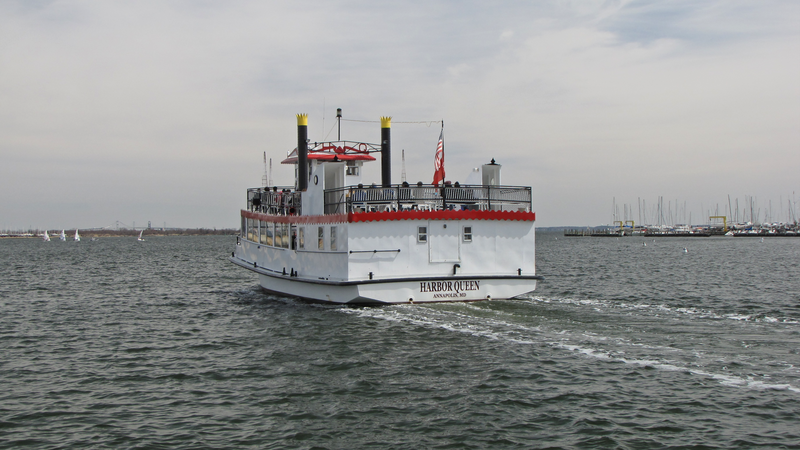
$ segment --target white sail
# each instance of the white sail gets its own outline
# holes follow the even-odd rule
[[[63,229],[60,235],[60,240],[62,241],[66,241],[65,229],[64,231]]]
[[[141,229],[140,234],[137,240],[140,241],[144,241],[143,236],[142,238],[143,233],[143,229],[142,231]]]
[[[78,232],[78,229],[76,229],[75,232],[74,241],[79,241],[81,240],[80,236]]]
[[[43,236],[43,240],[46,241],[50,241],[50,237],[46,229]]]

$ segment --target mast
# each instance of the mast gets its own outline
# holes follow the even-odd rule
[[[402,169],[401,174],[401,180],[402,182],[406,182],[406,170],[405,163],[404,150],[405,149],[401,150],[401,165]]]
[[[337,141],[341,141],[341,124],[342,112],[342,108],[337,108],[337,124],[338,128]]]
[[[731,223],[735,223],[733,221],[733,215],[732,206],[730,196],[730,194],[728,194],[728,205],[729,219]]]
[[[616,208],[615,197],[612,196],[612,226],[616,223],[617,219],[616,216],[617,216],[616,212],[617,210]]]
[[[262,177],[262,186],[269,186],[269,179],[267,169],[267,162],[266,153],[265,150],[263,154],[264,168],[264,174]]]

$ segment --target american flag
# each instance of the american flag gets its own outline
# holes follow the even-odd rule
[[[443,128],[442,130],[439,139],[435,155],[434,168],[435,170],[432,184],[437,185],[441,182],[443,182],[445,177],[444,160],[444,147]]]

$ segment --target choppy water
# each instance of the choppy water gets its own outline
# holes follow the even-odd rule
[[[537,245],[538,273],[546,277],[530,300],[363,308],[311,305],[261,293],[254,275],[225,261],[236,240],[232,237],[108,238],[93,243],[0,239],[0,384],[0,448],[755,448],[800,448],[800,239],[707,238],[703,239],[570,238],[540,232]]]

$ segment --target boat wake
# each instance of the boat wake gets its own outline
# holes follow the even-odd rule
[[[561,357],[566,352],[580,358],[590,358],[597,361],[671,372],[680,372],[717,381],[722,386],[761,390],[774,390],[800,393],[800,351],[766,352],[762,346],[749,345],[736,336],[764,333],[763,326],[778,323],[770,320],[732,317],[707,311],[698,311],[654,305],[623,305],[592,301],[555,300],[536,297],[529,300],[504,301],[424,306],[397,306],[378,308],[338,309],[341,313],[464,334],[486,339],[537,347],[535,354],[542,358],[551,353]],[[730,330],[731,322],[718,319],[735,319],[738,327],[761,327],[748,330]],[[779,336],[761,336],[753,340],[779,340]],[[793,325],[796,321],[785,321],[779,323]],[[800,343],[793,344],[800,349]]]
[[[800,318],[788,316],[778,317],[763,313],[748,314],[733,312],[728,313],[718,312],[707,309],[692,307],[675,307],[662,304],[614,302],[599,300],[562,298],[556,299],[536,296],[530,298],[529,301],[543,303],[550,303],[571,304],[585,306],[592,306],[605,309],[640,311],[650,311],[654,314],[666,314],[683,315],[700,319],[729,319],[739,321],[792,324],[800,324]]]

